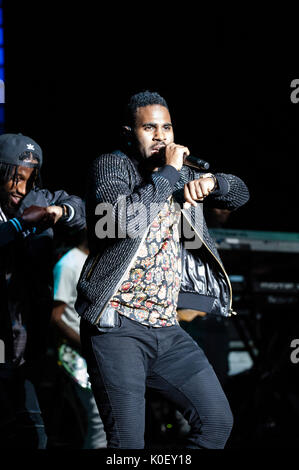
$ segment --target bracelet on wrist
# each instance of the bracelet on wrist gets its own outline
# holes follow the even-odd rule
[[[59,220],[62,221],[64,221],[68,219],[69,217],[68,207],[65,205],[61,205],[58,207],[61,207],[63,212],[62,215]]]
[[[214,174],[210,173],[206,173],[202,175],[201,174],[200,178],[212,178],[214,182],[214,186],[212,190],[209,192],[212,192],[218,188],[218,183],[217,179]]]

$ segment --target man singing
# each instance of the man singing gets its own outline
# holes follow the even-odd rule
[[[126,137],[126,149],[102,155],[93,162],[89,175],[86,204],[90,254],[83,268],[79,282],[76,308],[81,317],[81,340],[94,393],[107,436],[108,448],[144,449],[145,409],[145,392],[146,386],[160,392],[166,399],[171,401],[187,420],[191,428],[185,447],[217,449],[224,448],[231,431],[233,418],[228,402],[213,369],[201,349],[179,325],[177,318],[177,303],[184,269],[179,228],[181,213],[192,229],[199,243],[189,244],[190,253],[193,245],[199,265],[201,256],[203,260],[198,271],[199,281],[196,285],[197,310],[227,316],[231,314],[231,287],[215,246],[202,219],[197,223],[196,211],[203,205],[198,202],[209,201],[216,206],[236,209],[248,200],[248,191],[243,181],[233,175],[204,173],[183,164],[190,152],[187,147],[175,143],[172,123],[167,103],[159,94],[146,91],[133,96],[128,105],[128,116],[124,130]],[[105,225],[100,222],[106,219],[104,207],[113,223],[106,238],[103,234]]]

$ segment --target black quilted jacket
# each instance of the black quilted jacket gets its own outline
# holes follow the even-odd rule
[[[159,211],[159,203],[163,205],[172,193],[177,203],[182,203],[183,199],[182,195],[185,183],[199,177],[203,173],[185,166],[178,172],[174,167],[166,165],[146,178],[141,176],[138,166],[138,161],[119,151],[108,154],[104,154],[97,158],[91,166],[88,178],[88,188],[86,198],[86,210],[89,238],[90,254],[85,263],[77,286],[78,296],[75,307],[78,313],[86,320],[93,324],[97,322],[105,306],[117,289],[134,260],[135,256],[150,223]],[[198,244],[193,248],[197,251],[203,247],[213,259],[215,276],[220,275],[223,279],[224,293],[222,309],[219,313],[223,315],[229,315],[231,306],[231,290],[229,280],[225,272],[214,242],[209,233],[202,214],[202,204],[198,204],[196,209],[182,210],[187,224],[191,224],[196,232],[196,237]],[[206,200],[210,199],[216,207],[234,210],[247,202],[249,196],[247,188],[243,181],[237,177],[232,175],[217,173],[218,189],[209,195]],[[95,212],[98,204],[97,212],[115,222],[115,238],[98,238],[95,227],[101,218]],[[141,236],[136,237],[129,236],[136,224],[136,214],[140,210],[139,203],[143,204],[147,210],[145,215],[138,218]],[[106,213],[102,211],[102,203],[109,203],[110,207]],[[153,203],[158,207],[153,211]],[[118,204],[122,196],[122,205]]]

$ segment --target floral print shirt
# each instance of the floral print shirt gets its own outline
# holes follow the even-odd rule
[[[123,315],[148,326],[160,327],[171,326],[178,323],[176,309],[181,279],[181,264],[179,234],[179,227],[180,211],[174,202],[171,196],[153,221],[143,243],[139,249],[134,263],[122,284],[110,301],[110,305]]]

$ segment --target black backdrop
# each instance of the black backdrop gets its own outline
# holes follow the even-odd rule
[[[219,11],[216,7],[208,14],[201,11],[199,7],[179,4],[173,17],[173,5],[166,5],[163,12],[161,4],[145,4],[142,11],[112,3],[109,10],[104,10],[103,2],[58,2],[45,0],[41,2],[5,0],[4,7],[6,78],[6,132],[23,132],[34,138],[44,149],[43,177],[45,188],[66,190],[84,197],[86,168],[93,158],[116,147],[123,106],[131,94],[143,89],[157,90],[168,100],[175,126],[176,142],[189,146],[190,150],[211,163],[211,171],[231,172],[243,178],[251,191],[251,201],[228,220],[231,228],[299,232],[297,212],[297,162],[299,146],[299,106],[290,102],[290,82],[299,76],[296,45],[293,35],[297,30],[297,25],[291,23],[292,11],[283,19],[280,11],[273,20],[273,9],[264,16],[259,12]],[[286,425],[281,427],[283,435],[297,415],[293,410],[286,412],[281,402],[273,403],[273,382],[263,391],[255,378],[232,386],[236,398],[231,400],[235,405],[245,399],[255,399],[254,390],[261,394],[261,410],[282,411]],[[296,316],[291,312],[292,322],[288,321],[285,310],[274,317],[274,330],[280,333],[285,351],[289,352],[289,336],[280,332],[282,325],[296,335],[293,325]],[[245,410],[244,430],[251,418],[254,437],[260,418],[260,409],[254,414],[250,402]],[[279,375],[278,384],[287,386],[297,371],[287,358],[286,377]],[[235,412],[236,417],[242,421],[241,413]],[[245,447],[252,441],[244,439]],[[288,370],[293,366],[293,376]]]
[[[299,231],[299,226],[296,214],[299,106],[290,102],[290,82],[297,77],[295,67],[296,61],[290,50],[294,42],[283,26],[292,32],[292,25],[255,14],[228,11],[204,13],[196,8],[178,6],[175,17],[157,7],[145,5],[141,12],[114,5],[107,11],[94,2],[63,2],[64,8],[57,2],[19,2],[10,0],[4,3],[6,75],[6,131],[23,133],[32,136],[43,147],[45,160],[43,171],[44,186],[54,189],[63,188],[84,196],[86,168],[89,162],[98,155],[117,146],[122,109],[131,94],[142,89],[158,90],[168,101],[175,126],[176,141],[185,145],[211,163],[211,171],[222,171],[237,174],[245,180],[251,192],[250,203],[230,218],[230,226],[247,229],[285,231]]]

